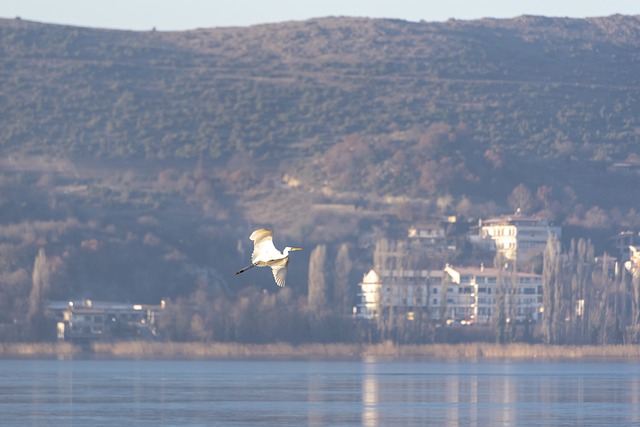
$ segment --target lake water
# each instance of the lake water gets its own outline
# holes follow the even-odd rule
[[[626,361],[621,363],[587,362],[488,362],[378,361],[372,359],[359,361],[251,361],[37,360],[0,360],[0,425],[17,426],[394,426],[640,426],[640,365]]]

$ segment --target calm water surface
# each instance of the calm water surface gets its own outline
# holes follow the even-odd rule
[[[0,425],[15,426],[361,426],[634,426],[640,426],[640,365],[628,362],[619,363],[439,362],[383,362],[373,359],[361,361],[151,361],[121,360],[0,360]]]

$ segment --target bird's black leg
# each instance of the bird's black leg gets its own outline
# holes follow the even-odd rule
[[[243,268],[236,272],[234,273],[237,275],[243,272],[256,266],[255,264],[251,264]]]

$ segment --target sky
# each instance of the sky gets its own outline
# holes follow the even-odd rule
[[[452,18],[466,20],[488,17],[499,18],[510,18],[526,14],[556,17],[570,17],[581,18],[616,14],[640,15],[640,0],[424,0],[197,0],[0,0],[0,18],[20,18],[40,22],[99,28],[131,30],[149,30],[153,28],[168,31],[218,27],[241,26],[332,16],[350,16],[380,18],[395,18],[410,21],[444,21]]]

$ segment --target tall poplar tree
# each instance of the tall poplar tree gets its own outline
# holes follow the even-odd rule
[[[560,260],[561,256],[560,251],[560,244],[555,236],[550,236],[544,251],[543,262],[543,309],[542,326],[541,330],[543,338],[547,344],[558,344],[558,312],[560,311],[559,304],[559,289]]]
[[[326,245],[319,245],[310,253],[308,280],[308,304],[309,308],[319,314],[324,312],[326,308],[327,298],[326,262],[327,253],[327,249]]]
[[[349,279],[352,267],[352,263],[350,257],[348,245],[344,243],[340,245],[336,256],[334,272],[334,288],[333,286],[334,302],[335,306],[339,315],[345,315],[350,313],[350,308],[352,301]]]

